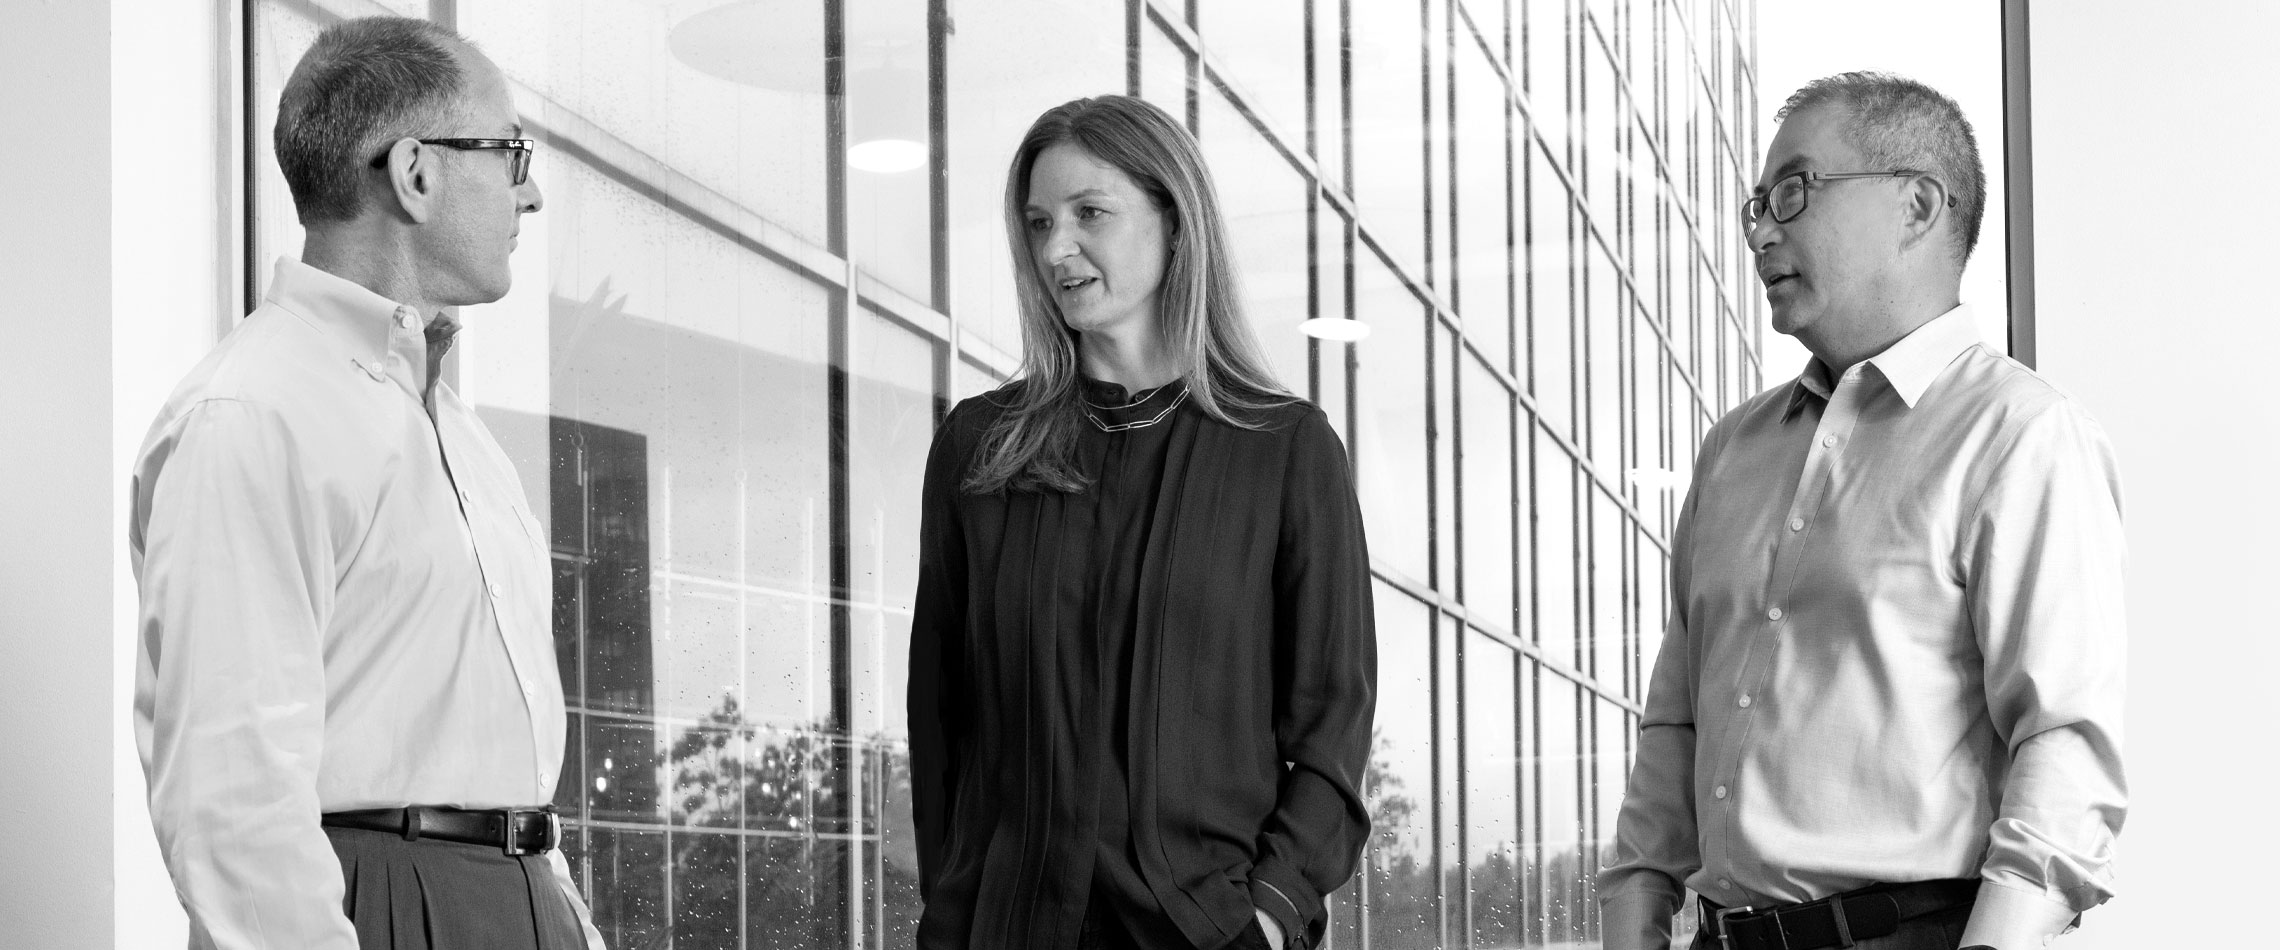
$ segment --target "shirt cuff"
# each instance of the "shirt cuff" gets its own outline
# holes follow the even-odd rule
[[[1602,931],[1605,950],[1666,950],[1670,945],[1673,918],[1679,909],[1681,895],[1657,889],[1641,888],[1605,896],[1602,900]]]
[[[1275,920],[1283,932],[1283,943],[1276,949],[1291,948],[1306,948],[1312,946],[1306,918],[1293,897],[1277,886],[1254,876],[1250,887],[1253,906],[1264,912]]]
[[[1984,945],[2001,950],[2040,950],[2067,928],[2077,915],[2070,906],[2051,901],[2039,894],[1982,879],[1975,904],[1961,941],[1962,946]]]

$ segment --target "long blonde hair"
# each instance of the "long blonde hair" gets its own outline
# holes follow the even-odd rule
[[[1057,144],[1072,144],[1128,175],[1169,219],[1171,230],[1158,321],[1167,350],[1187,383],[1190,402],[1214,419],[1243,428],[1257,428],[1249,414],[1297,400],[1273,375],[1245,316],[1215,190],[1195,139],[1171,115],[1143,100],[1118,94],[1074,100],[1043,112],[1023,137],[1009,170],[1003,209],[1021,315],[1024,352],[1016,398],[987,434],[963,488],[972,493],[992,493],[1005,490],[1082,492],[1091,480],[1074,468],[1073,451],[1078,430],[1086,425],[1079,383],[1078,333],[1067,326],[1037,270],[1028,241],[1025,212],[1032,169],[1040,153]]]

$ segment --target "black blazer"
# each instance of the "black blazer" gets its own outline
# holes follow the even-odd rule
[[[1376,659],[1370,576],[1362,523],[1344,447],[1318,407],[1299,401],[1263,413],[1255,430],[1220,423],[1189,404],[1177,409],[1137,586],[1126,768],[1129,833],[1141,876],[1179,930],[1197,947],[1221,946],[1251,922],[1253,905],[1279,918],[1293,946],[1312,946],[1326,929],[1325,896],[1352,877],[1371,826],[1359,792],[1372,738]],[[1010,402],[1010,389],[960,402],[937,433],[926,469],[920,573],[911,638],[909,712],[914,811],[925,912],[918,941],[922,947],[1011,948],[1045,943],[1027,930],[1025,910],[1043,891],[1081,889],[1087,882],[1052,881],[1053,855],[1071,832],[1041,820],[1057,792],[1035,766],[1051,703],[1038,703],[1032,627],[1060,623],[1041,595],[1061,567],[1052,493],[967,494],[959,488],[983,435]]]

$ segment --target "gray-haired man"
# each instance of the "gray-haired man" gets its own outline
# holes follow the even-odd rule
[[[1664,948],[1683,885],[1701,896],[1703,925],[1695,947],[1725,950],[2036,948],[2112,893],[2112,847],[2122,822],[2123,550],[2117,471],[2103,432],[2081,407],[2028,369],[1977,340],[1970,313],[1958,304],[1960,275],[1978,234],[1985,180],[1970,129],[1953,101],[1920,84],[1882,74],[1850,73],[1809,84],[1786,103],[1745,223],[1777,331],[1795,336],[1814,355],[1804,373],[1734,409],[1706,436],[1672,545],[1672,618],[1653,673],[1612,862],[1600,878],[1608,949]]]
[[[461,38],[423,21],[373,17],[326,29],[290,77],[274,141],[308,238],[302,261],[280,260],[265,301],[182,382],[156,419],[135,466],[130,538],[141,595],[136,721],[158,841],[190,918],[193,947],[233,950],[601,948],[558,849],[559,825],[548,806],[562,761],[565,716],[550,632],[550,574],[543,540],[510,464],[472,410],[436,378],[455,329],[441,308],[490,302],[506,293],[519,218],[542,204],[503,74]]]

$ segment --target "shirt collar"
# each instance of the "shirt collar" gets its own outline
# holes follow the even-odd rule
[[[1980,342],[1975,319],[1967,306],[1959,305],[1919,328],[1867,362],[1878,370],[1907,406],[1914,408],[1937,379],[1961,353]]]
[[[1970,307],[1960,304],[1923,325],[1864,363],[1875,368],[1908,408],[1914,408],[1934,382],[1962,352],[1981,342]],[[1794,417],[1809,396],[1826,401],[1831,397],[1837,381],[1830,377],[1830,369],[1814,356],[1792,384],[1789,398],[1781,419],[1785,422]]]
[[[346,279],[289,257],[280,257],[266,296],[267,301],[299,316],[334,337],[355,360],[370,373],[384,366],[394,330],[420,328],[423,322],[412,309]]]

